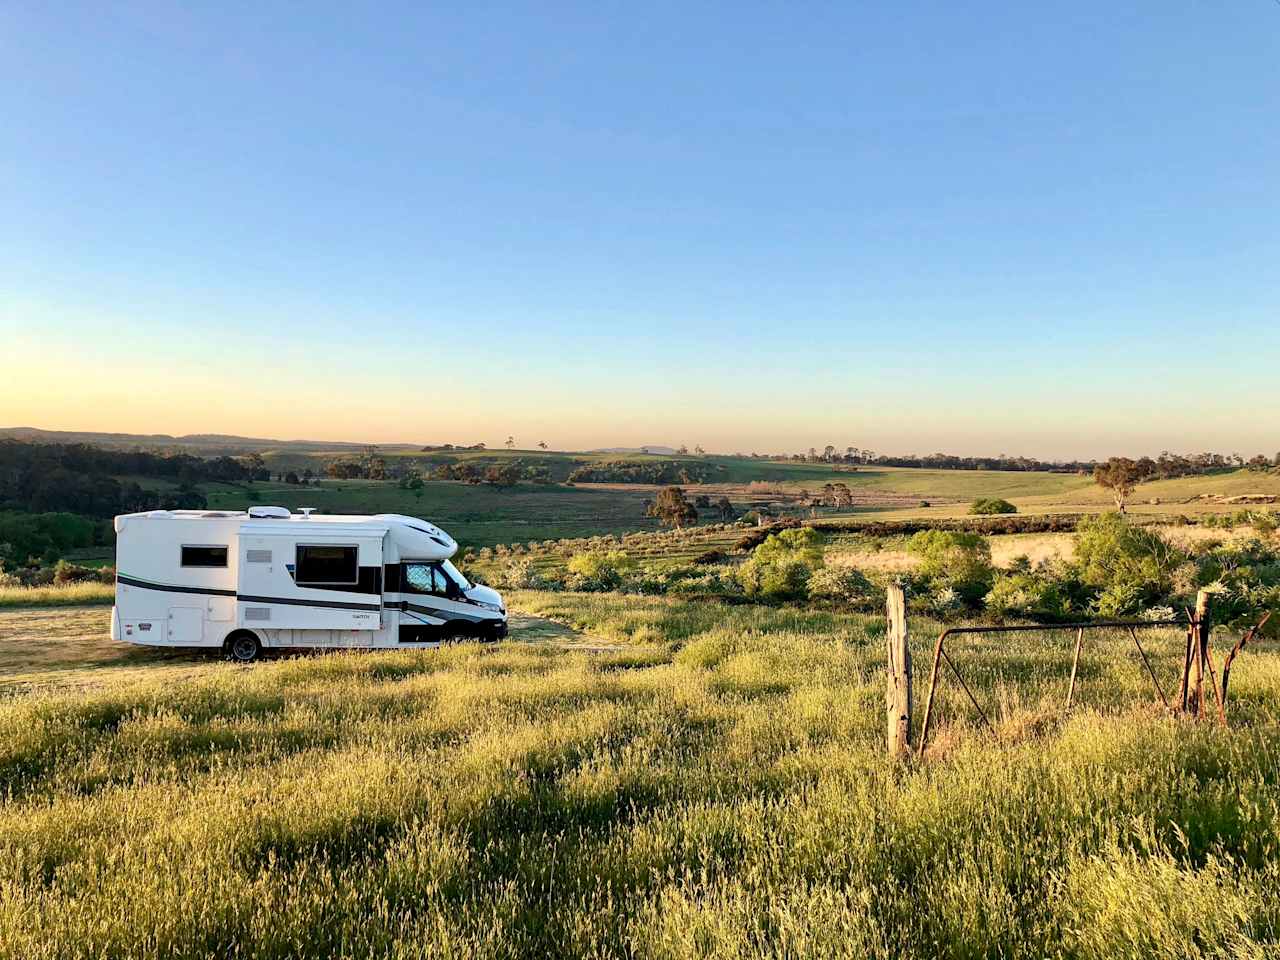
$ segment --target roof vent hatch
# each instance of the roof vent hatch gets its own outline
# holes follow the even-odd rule
[[[249,518],[260,519],[288,519],[290,516],[290,511],[286,508],[278,506],[255,506],[249,508],[248,512]]]

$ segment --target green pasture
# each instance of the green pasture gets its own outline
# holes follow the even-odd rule
[[[522,484],[508,489],[457,482],[429,482],[417,491],[402,490],[392,481],[324,480],[318,488],[271,482],[257,482],[249,486],[209,485],[205,488],[210,508],[242,510],[256,504],[280,505],[295,510],[301,507],[314,507],[321,512],[363,514],[394,513],[424,517],[448,530],[465,548],[523,541],[553,539],[656,529],[658,522],[644,516],[643,500],[653,495],[646,487],[633,490],[595,489],[589,487]],[[249,489],[256,495],[255,501],[248,498]]]
[[[1048,957],[1052,958],[1267,957],[1280,945],[1280,714],[1280,656],[1269,646],[1247,652],[1234,671],[1230,728],[1162,715],[1128,636],[1099,635],[1086,651],[1076,709],[1062,709],[1072,637],[1052,633],[954,644],[953,655],[997,728],[988,735],[955,683],[943,687],[936,734],[924,762],[893,764],[884,753],[883,618],[781,608],[733,607],[649,597],[520,593],[509,598],[518,610],[564,623],[599,653],[573,651],[539,640],[416,652],[313,655],[239,667],[226,662],[107,647],[104,611],[47,611],[38,623],[0,612],[0,674],[24,669],[27,677],[0,690],[0,958],[370,957]],[[1156,631],[1146,647],[1167,687],[1175,675],[1181,637]],[[931,622],[913,621],[916,690],[925,685]]]

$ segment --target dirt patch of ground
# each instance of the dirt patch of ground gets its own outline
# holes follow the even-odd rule
[[[50,685],[63,686],[87,686],[100,684],[107,679],[153,677],[159,672],[169,675],[182,675],[194,672],[209,661],[210,655],[202,652],[148,648],[112,641],[110,637],[111,608],[102,606],[15,609],[0,611],[0,692],[12,688]]]
[[[160,674],[171,677],[194,673],[222,657],[219,651],[174,650],[138,646],[110,640],[111,607],[91,606],[0,610],[0,692],[20,688],[51,686],[64,687],[96,686],[108,680],[153,678]],[[513,613],[509,642],[545,645],[580,652],[617,652],[618,645],[594,638],[551,620]]]
[[[507,642],[544,644],[567,650],[602,653],[617,652],[618,644],[591,637],[565,625],[549,619],[516,613],[511,613],[509,620],[510,634]]]

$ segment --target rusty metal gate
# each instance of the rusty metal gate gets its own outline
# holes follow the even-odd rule
[[[1219,721],[1226,725],[1226,698],[1229,673],[1236,656],[1264,627],[1270,616],[1266,614],[1259,623],[1244,633],[1228,654],[1223,664],[1221,686],[1218,682],[1209,643],[1211,626],[1206,595],[1201,594],[1194,614],[1188,609],[1186,617],[1167,620],[1111,620],[1056,624],[952,627],[943,630],[936,641],[931,668],[929,689],[918,746],[918,756],[923,756],[930,730],[941,665],[945,664],[967,696],[987,729],[994,734],[995,730],[985,712],[946,649],[946,641],[952,637],[962,635],[1077,631],[1070,677],[1064,707],[1071,708],[1074,698],[1086,631],[1100,629],[1123,629],[1129,632],[1156,693],[1164,707],[1172,712],[1202,716],[1205,708],[1204,677],[1207,672],[1216,702]],[[1139,638],[1139,630],[1171,627],[1186,628],[1187,634],[1177,705],[1172,704],[1163,689]]]

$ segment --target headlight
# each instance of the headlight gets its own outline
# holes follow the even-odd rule
[[[492,611],[500,613],[506,613],[500,603],[494,603],[483,601],[477,601],[478,605],[483,608]]]

